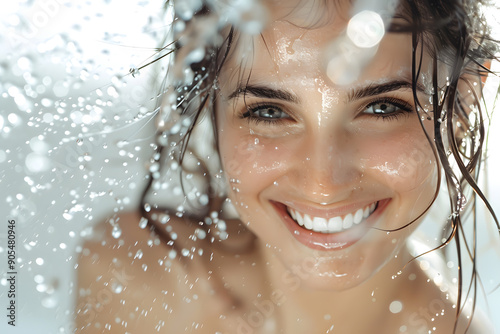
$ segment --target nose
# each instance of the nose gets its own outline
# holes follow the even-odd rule
[[[312,202],[325,205],[338,202],[349,198],[359,184],[362,173],[356,155],[357,148],[352,141],[351,135],[345,130],[341,128],[333,129],[329,129],[323,128],[316,131],[311,131],[307,137],[303,140],[296,153],[296,162],[290,174],[290,176],[298,194]]]

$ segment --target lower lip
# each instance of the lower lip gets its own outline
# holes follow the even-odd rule
[[[346,231],[334,233],[323,233],[311,231],[299,225],[290,217],[284,204],[272,202],[272,204],[285,223],[285,225],[291,233],[299,242],[312,249],[325,251],[345,249],[361,240],[368,232],[383,212],[390,201],[390,199],[385,199],[378,202],[378,204],[374,212],[360,224]]]

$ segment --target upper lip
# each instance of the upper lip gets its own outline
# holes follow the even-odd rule
[[[371,204],[381,200],[372,199],[370,200],[360,201],[353,203],[344,205],[323,207],[319,207],[316,205],[307,205],[299,202],[291,201],[286,201],[280,202],[290,208],[300,212],[311,216],[316,217],[330,218],[338,216],[343,216],[356,211],[359,209],[362,209]]]

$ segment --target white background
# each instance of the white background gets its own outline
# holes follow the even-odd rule
[[[148,117],[154,106],[152,99],[158,89],[158,78],[154,67],[145,68],[136,78],[127,75],[131,67],[138,67],[152,59],[166,26],[162,12],[162,1],[102,1],[72,2],[60,0],[38,0],[34,1],[3,1],[0,18],[0,162],[0,252],[0,333],[70,333],[76,285],[74,280],[75,254],[82,236],[88,233],[87,226],[113,211],[135,206],[144,182],[144,163],[150,155],[149,143],[153,142],[154,126]],[[6,219],[16,216],[18,250],[17,325],[15,329],[6,325],[5,308],[7,304],[5,271],[6,265]],[[487,293],[500,282],[498,268],[498,232],[488,228],[481,234],[480,249],[483,254],[479,269],[484,271],[484,282]],[[500,116],[495,114],[496,127],[491,128],[487,183],[491,203],[500,213],[500,178],[496,169],[500,162]],[[500,296],[498,292],[489,298],[493,314],[500,313]],[[490,88],[486,88],[489,98],[494,95]]]

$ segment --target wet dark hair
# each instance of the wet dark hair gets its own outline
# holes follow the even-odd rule
[[[414,101],[422,127],[436,158],[440,162],[444,175],[439,167],[437,188],[432,202],[427,209],[412,221],[396,230],[405,228],[425,215],[436,200],[443,175],[448,188],[450,203],[450,213],[444,242],[429,252],[446,247],[454,238],[458,260],[458,294],[455,330],[462,310],[462,301],[472,294],[475,305],[478,280],[476,268],[476,242],[464,230],[462,218],[466,212],[471,212],[475,231],[477,222],[476,215],[477,196],[485,204],[500,232],[500,226],[493,210],[477,183],[481,165],[485,136],[485,112],[481,105],[481,99],[470,79],[489,75],[488,61],[496,60],[497,42],[490,37],[489,28],[481,14],[480,6],[488,6],[485,1],[469,0],[402,0],[399,4],[399,11],[406,23],[392,24],[387,30],[394,33],[409,33],[412,37],[412,80]],[[161,128],[156,145],[156,152],[152,162],[161,165],[165,163],[165,155],[178,161],[182,165],[193,129],[207,110],[213,109],[216,98],[217,80],[237,40],[238,30],[233,26],[219,28],[221,38],[205,45],[201,58],[189,64],[191,77],[164,88],[164,94],[168,89],[176,91],[177,99],[167,103],[173,110],[178,109],[181,113],[171,112],[164,123],[169,125]],[[433,59],[432,88],[432,111],[425,112],[417,96],[417,82],[420,75],[424,51]],[[168,232],[158,226],[158,216],[151,211],[146,199],[158,175],[156,170],[151,172],[143,193],[140,208],[142,215],[147,218],[150,226],[166,243],[173,244]],[[214,9],[208,5],[204,5],[189,18],[176,17],[175,22],[189,26],[192,22],[209,16]],[[467,255],[472,261],[471,282],[464,299],[462,286],[464,281],[462,262]],[[180,37],[173,45],[174,62],[178,60],[186,45]],[[443,74],[439,73],[438,64],[446,64],[448,70],[446,87],[440,87],[438,81]],[[426,118],[434,119],[434,134],[426,133],[422,120]],[[211,202],[215,202],[220,193],[208,190]],[[175,122],[183,122],[184,128],[172,131]],[[157,211],[172,211],[164,206],[153,205]],[[209,168],[202,164],[201,169],[206,175],[210,175]],[[214,112],[208,114],[214,124]],[[158,108],[166,108],[164,100]],[[473,96],[465,96],[464,90],[469,93]],[[183,212],[186,217],[190,214]],[[209,228],[202,225],[209,232]]]

